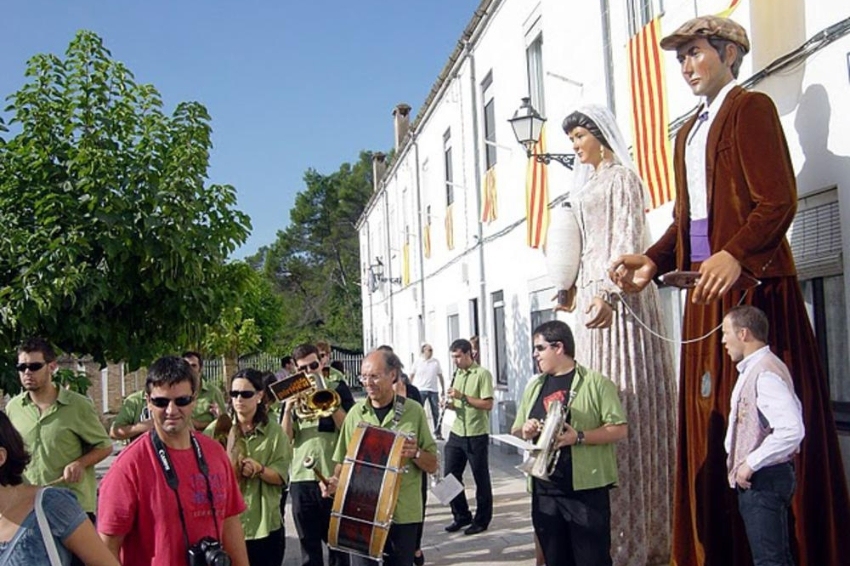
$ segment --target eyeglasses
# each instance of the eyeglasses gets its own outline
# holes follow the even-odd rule
[[[319,361],[314,361],[306,365],[300,365],[298,366],[298,370],[303,372],[310,371],[314,371],[318,369],[320,365]]]
[[[15,366],[18,372],[22,373],[27,370],[32,371],[30,372],[35,372],[43,368],[46,364],[43,362],[34,362],[30,363],[20,363]]]
[[[362,375],[359,378],[360,384],[375,383],[385,376],[383,375]]]
[[[172,401],[178,407],[186,407],[194,401],[194,397],[190,395],[180,396],[175,398],[163,397],[150,397],[149,399],[151,404],[158,408],[162,409],[167,408]]]
[[[244,399],[251,399],[259,392],[250,390],[231,390],[229,393],[230,397],[234,399],[241,396]]]

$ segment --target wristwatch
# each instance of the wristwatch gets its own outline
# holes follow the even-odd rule
[[[579,445],[584,444],[585,440],[585,436],[584,431],[576,431],[577,434],[576,443],[574,444]]]

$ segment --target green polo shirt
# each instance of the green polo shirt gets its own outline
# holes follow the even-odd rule
[[[458,399],[453,399],[452,403],[455,409],[456,417],[451,430],[454,435],[465,437],[470,437],[490,434],[490,411],[475,408]],[[453,380],[453,388],[469,396],[482,399],[493,398],[494,394],[492,374],[487,370],[474,362],[467,370],[457,370]]]
[[[627,423],[625,412],[621,404],[617,387],[611,380],[599,373],[576,364],[576,373],[571,386],[571,392],[576,391],[570,410],[570,425],[577,430],[583,431],[596,429],[604,425],[618,425]],[[618,477],[615,444],[593,445],[583,444],[570,447],[572,456],[573,470],[573,489],[580,490],[596,488],[618,483]],[[526,388],[511,430],[520,429],[528,418],[529,413],[541,390],[545,376],[541,374],[535,377]]]
[[[216,386],[202,379],[200,391],[198,393],[192,418],[202,423],[206,426],[215,419],[210,411],[211,403],[216,403],[221,412],[226,411],[226,405],[222,391]]]
[[[147,408],[147,404],[144,391],[137,391],[127,396],[123,402],[119,411],[112,424],[113,427],[125,426],[136,424],[142,421],[142,413]]]
[[[408,466],[408,471],[401,474],[401,483],[397,502],[393,517],[393,523],[399,524],[422,523],[424,506],[421,492],[423,471],[413,462],[404,458],[401,463]],[[379,422],[371,403],[367,399],[357,403],[348,413],[342,427],[333,457],[336,463],[343,464],[350,441],[357,426],[362,421],[385,428],[391,428],[394,416],[394,409],[389,411],[382,422]],[[423,451],[436,454],[437,446],[430,431],[424,410],[420,404],[407,400],[404,404],[404,410],[398,424],[397,430],[401,432],[413,432],[416,436],[419,448]]]
[[[335,381],[339,382],[340,381],[347,382],[345,374],[333,367],[328,366],[329,372],[328,376],[327,381]]]
[[[63,476],[64,468],[94,448],[111,448],[112,444],[100,420],[92,403],[87,397],[59,387],[57,400],[42,414],[25,391],[13,398],[6,407],[6,412],[12,423],[21,435],[32,458],[24,473],[25,480],[31,485],[45,485]],[[56,486],[69,488],[73,492],[84,511],[94,514],[96,507],[96,485],[94,465],[85,469],[80,482],[72,484],[61,482]]]
[[[281,528],[280,499],[283,486],[270,484],[258,478],[246,479],[237,473],[240,489],[247,508],[240,516],[246,540],[260,539]],[[289,441],[279,424],[271,420],[266,424],[258,425],[252,433],[244,436],[245,456],[252,458],[267,468],[272,469],[280,475],[286,483],[287,479],[292,459],[292,449]],[[205,435],[212,437],[215,425],[211,423],[204,431]]]
[[[315,468],[325,477],[333,476],[335,465],[332,458],[339,434],[336,429],[332,432],[320,432],[318,428],[320,419],[304,420],[293,418],[293,456],[290,477],[290,482],[317,481],[315,473],[311,470],[304,468],[303,463],[308,456],[315,460]],[[326,388],[336,390],[339,382],[328,380],[326,384]]]

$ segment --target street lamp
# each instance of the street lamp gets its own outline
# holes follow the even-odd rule
[[[384,266],[382,261],[380,257],[376,257],[374,264],[370,265],[369,269],[372,276],[376,282],[388,282],[392,284],[401,284],[401,278],[388,278],[384,276]]]
[[[538,163],[548,164],[554,160],[572,170],[575,160],[575,154],[534,153],[533,149],[539,140],[543,124],[547,121],[532,106],[529,97],[523,97],[521,106],[514,114],[512,118],[508,120],[519,143],[525,147],[527,156],[535,158]]]

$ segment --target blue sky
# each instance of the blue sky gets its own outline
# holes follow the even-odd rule
[[[214,132],[210,182],[234,184],[238,193],[238,208],[252,217],[253,233],[234,256],[243,257],[274,241],[277,231],[287,225],[296,193],[303,189],[302,175],[309,167],[328,174],[345,162],[356,162],[360,150],[388,150],[393,146],[392,108],[404,101],[418,111],[480,0],[228,0],[12,0],[3,7],[4,28],[0,38],[0,96],[5,97],[22,86],[26,60],[35,53],[63,54],[77,29],[89,29],[101,36],[115,59],[124,61],[139,82],[151,83],[159,89],[169,113],[179,101],[197,100],[209,108]]]

